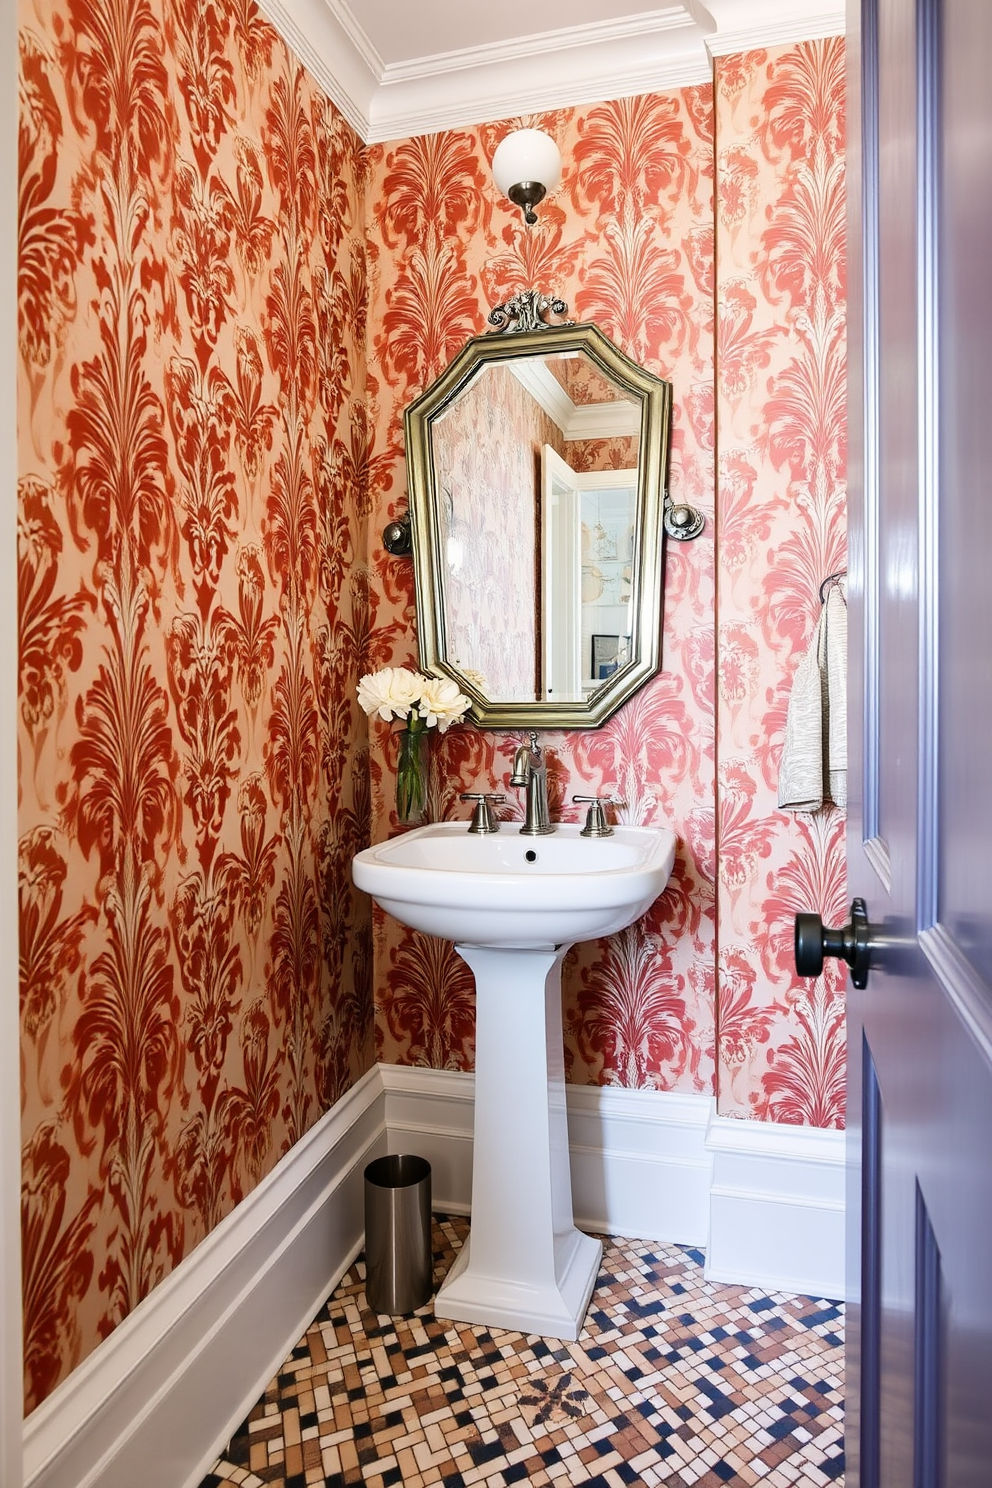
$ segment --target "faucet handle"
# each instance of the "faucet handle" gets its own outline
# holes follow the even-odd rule
[[[593,838],[613,835],[613,828],[605,819],[604,804],[621,805],[625,803],[608,794],[603,796],[595,796],[573,795],[573,801],[580,804],[585,803],[589,804],[585,826],[580,833],[581,836]]]
[[[505,795],[496,793],[462,793],[459,798],[463,801],[473,801],[477,803],[474,809],[468,832],[478,834],[492,834],[499,830],[500,823],[494,812],[490,803],[500,804],[506,800]]]

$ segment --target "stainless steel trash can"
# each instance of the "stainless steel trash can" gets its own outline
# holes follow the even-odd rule
[[[425,1159],[412,1155],[389,1155],[370,1162],[365,1169],[365,1218],[366,1296],[370,1309],[377,1314],[399,1315],[412,1312],[426,1303],[433,1291],[433,1264],[431,1240],[431,1167]]]

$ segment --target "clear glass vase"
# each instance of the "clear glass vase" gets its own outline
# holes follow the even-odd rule
[[[400,823],[408,825],[417,824],[424,819],[427,796],[428,762],[427,754],[428,732],[426,721],[413,717],[398,733],[399,747],[396,776],[396,811]]]

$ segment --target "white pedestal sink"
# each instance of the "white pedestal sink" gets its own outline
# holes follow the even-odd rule
[[[609,838],[582,839],[577,825],[561,824],[552,837],[523,837],[512,826],[493,836],[471,835],[463,822],[426,826],[357,854],[353,862],[353,880],[399,920],[422,931],[450,939],[475,975],[477,995],[475,1106],[471,1235],[436,1298],[437,1317],[571,1340],[577,1338],[598,1271],[602,1243],[576,1230],[572,1216],[561,1021],[560,966],[571,943],[614,933],[640,916],[664,888],[674,863],[675,837],[667,829],[618,827]]]

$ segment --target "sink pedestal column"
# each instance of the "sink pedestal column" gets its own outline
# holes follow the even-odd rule
[[[560,967],[568,945],[542,950],[455,946],[474,973],[477,992],[475,1099],[471,1233],[435,1300],[436,1317],[570,1340],[577,1339],[603,1254],[601,1242],[577,1230],[573,1224],[565,1100]]]

